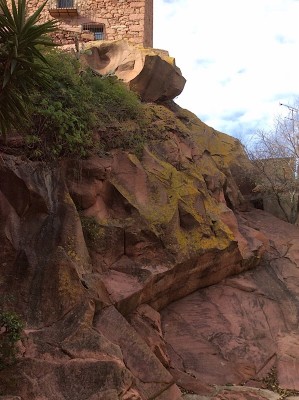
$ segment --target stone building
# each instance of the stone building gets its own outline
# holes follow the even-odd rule
[[[67,44],[74,43],[74,41],[85,42],[92,40],[110,40],[127,39],[137,44],[141,44],[145,47],[153,47],[153,0],[49,0],[42,13],[41,22],[45,21],[51,18],[56,18],[59,22],[59,30],[55,36],[55,40],[61,44]],[[27,5],[29,13],[35,11],[45,0],[27,0]]]

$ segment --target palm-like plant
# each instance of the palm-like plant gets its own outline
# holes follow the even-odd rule
[[[39,23],[41,13],[46,3],[41,6],[29,17],[26,16],[26,0],[12,0],[11,5],[11,10],[7,5],[6,0],[0,0],[0,134],[5,138],[7,134],[13,127],[18,128],[22,123],[26,114],[26,109],[25,104],[30,100],[29,95],[30,89],[38,84],[43,85],[47,84],[46,68],[47,62],[41,50],[44,47],[54,46],[53,41],[46,35],[56,30],[56,22],[52,20],[44,23]]]

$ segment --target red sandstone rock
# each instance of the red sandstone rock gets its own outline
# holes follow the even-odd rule
[[[136,46],[126,41],[118,41],[114,42],[106,42],[102,43],[94,42],[88,45],[92,54],[85,54],[82,56],[92,68],[101,75],[110,74],[114,74],[120,79],[129,84],[129,87],[138,94],[143,101],[151,102],[156,101],[161,101],[173,99],[181,93],[184,87],[186,80],[182,75],[174,60],[163,52],[151,49],[146,49]]]
[[[18,396],[0,396],[0,400],[23,400]]]
[[[283,253],[274,250],[268,255],[269,261],[253,271],[246,272],[236,277],[226,278],[222,283],[196,292],[166,307],[162,312],[163,329],[172,368],[194,376],[202,382],[213,384],[236,384],[245,383],[251,379],[265,377],[274,363],[277,367],[279,384],[282,388],[298,390],[298,359],[298,288],[294,289],[299,277],[298,269],[299,259],[296,245],[293,253],[291,244],[299,240],[299,228],[288,224],[260,211],[256,210],[241,216],[248,224],[257,226]],[[230,395],[215,398],[241,398]],[[197,393],[205,393],[200,389]]]
[[[263,390],[252,388],[247,388],[234,386],[230,388],[218,388],[214,391],[218,393],[210,396],[188,395],[184,395],[183,398],[185,400],[279,400],[280,396],[279,395],[267,390]]]
[[[229,168],[236,146],[236,141],[207,127],[192,115],[170,104],[169,108],[153,105],[157,130],[162,123],[166,140],[152,140],[140,160],[125,151],[115,151],[107,157],[79,161],[65,161],[51,170],[47,165],[3,154],[0,158],[0,296],[14,295],[14,305],[4,301],[4,306],[19,311],[26,323],[19,364],[0,372],[0,386],[2,394],[21,396],[23,400],[43,398],[54,400],[69,398],[73,400],[155,400],[178,400],[181,395],[173,377],[160,361],[168,364],[157,311],[173,301],[183,297],[200,288],[214,284],[231,275],[239,273],[257,264],[265,246],[262,235],[253,234],[253,228],[241,230],[245,222],[242,218],[237,222],[231,218],[222,221],[223,213],[229,213],[227,206],[235,210],[240,209],[242,202],[241,194],[233,194],[235,187]],[[251,369],[239,362],[236,375],[251,375]],[[242,253],[237,242],[241,238],[248,251]],[[252,285],[238,282],[241,286],[251,293]],[[234,345],[229,336],[223,335],[223,342]],[[131,318],[140,334],[123,317]],[[188,385],[199,388],[198,382],[188,380]],[[221,337],[215,335],[214,342],[221,346]],[[251,358],[258,364],[261,358],[253,354]],[[229,313],[230,303],[223,301]],[[214,353],[210,357],[216,362],[218,357]],[[136,310],[136,319],[129,314]],[[290,286],[292,273],[288,269]],[[222,145],[214,144],[217,139]]]
[[[279,400],[280,396],[277,394],[267,390],[258,389],[254,388],[239,387],[235,387],[225,388],[220,389],[216,395],[211,398],[214,400]]]
[[[125,364],[135,377],[137,389],[145,399],[157,398],[162,400],[162,398],[176,400],[181,397],[180,391],[175,387],[173,377],[164,369],[162,365],[132,328],[116,310],[113,306],[103,310],[95,319],[95,329],[102,333],[107,337],[121,349]],[[171,386],[173,386],[171,392],[162,396],[164,390],[168,391]]]
[[[277,364],[278,372],[278,380],[281,387],[287,389],[295,389],[299,391],[299,333],[295,331],[289,334],[282,334],[278,339],[278,359]],[[293,312],[296,313],[295,309],[289,308],[289,312]]]
[[[194,394],[187,394],[183,396],[183,400],[280,400],[281,396],[268,390],[258,389],[249,387],[231,386],[229,387],[216,387],[214,390],[214,394],[203,396],[198,395]]]
[[[144,340],[150,348],[151,350],[161,362],[164,366],[168,367],[169,363],[169,359],[166,352],[166,348],[162,333],[161,324],[160,314],[149,306],[144,304],[137,308],[135,312],[130,316],[130,323]]]

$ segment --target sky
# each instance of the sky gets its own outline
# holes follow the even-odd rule
[[[196,114],[202,121],[216,129],[246,141],[257,130],[270,130],[277,115],[288,116],[288,109],[278,103],[293,105],[299,97],[299,0],[154,0],[154,47],[167,50],[175,60],[187,82],[182,94],[175,99],[178,104]]]

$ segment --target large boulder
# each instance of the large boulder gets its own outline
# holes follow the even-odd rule
[[[124,40],[119,41],[105,42],[94,42],[86,44],[86,50],[81,58],[87,62],[93,70],[102,75],[114,74],[129,85],[130,89],[134,90],[140,97],[144,101],[151,102],[167,100],[173,99],[181,93],[184,87],[186,80],[182,75],[180,70],[175,64],[175,60],[169,56],[166,51],[157,50],[149,48],[144,48]]]

